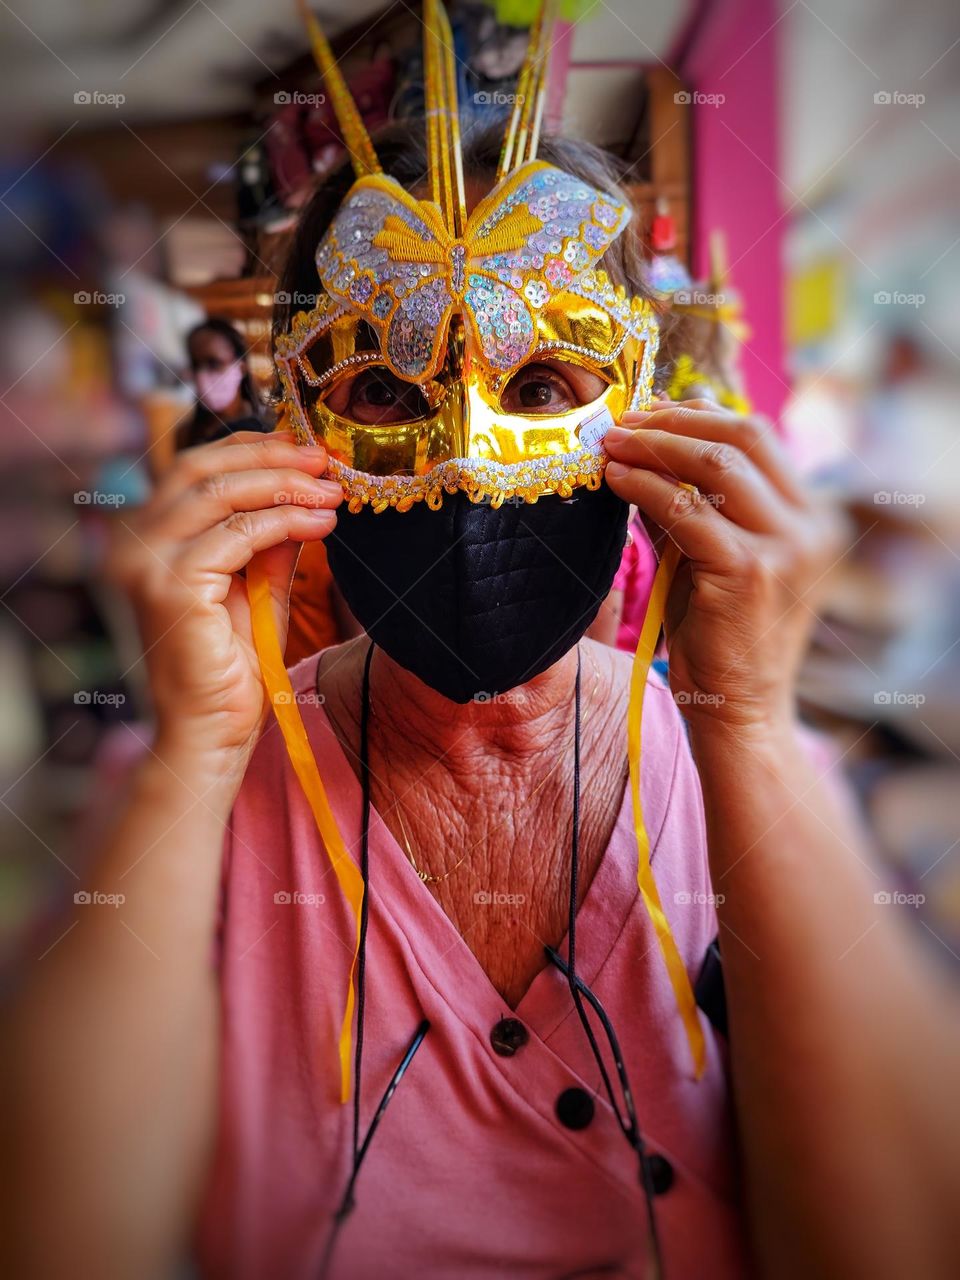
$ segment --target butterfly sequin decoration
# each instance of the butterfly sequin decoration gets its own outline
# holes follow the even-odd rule
[[[433,376],[439,364],[451,314],[460,309],[468,319],[477,352],[495,373],[505,373],[520,364],[535,346],[535,313],[592,267],[630,221],[628,204],[542,161],[531,161],[507,177],[475,207],[459,240],[450,236],[435,203],[415,200],[395,179],[379,174],[361,178],[354,185],[317,250],[316,263],[324,290],[369,322],[379,334],[384,363],[403,379],[416,380]]]

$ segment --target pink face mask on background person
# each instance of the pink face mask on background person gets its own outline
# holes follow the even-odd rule
[[[228,408],[237,396],[243,376],[243,368],[239,361],[233,363],[218,371],[202,370],[195,375],[195,381],[198,397],[205,407],[216,414]]]

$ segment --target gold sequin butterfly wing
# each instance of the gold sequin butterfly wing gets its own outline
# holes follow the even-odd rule
[[[629,205],[546,163],[534,160],[507,177],[474,209],[465,231],[467,257],[465,307],[479,349],[488,364],[501,373],[519,365],[534,348],[536,337],[535,315],[552,297],[566,289],[598,261],[631,220]]]
[[[439,365],[451,314],[458,306],[465,312],[476,348],[484,362],[499,374],[515,368],[530,354],[536,343],[535,312],[591,268],[630,221],[628,205],[543,162],[532,161],[507,177],[477,206],[467,223],[462,241],[450,237],[436,204],[416,200],[393,179],[378,175],[362,178],[354,185],[317,251],[316,263],[326,293],[366,319],[379,332],[384,363],[405,380],[432,377]]]
[[[414,199],[395,179],[376,174],[355,182],[319,247],[315,258],[320,280],[326,292],[366,320],[378,334],[385,364],[402,379],[416,380],[432,376],[439,365],[446,332],[455,303],[451,290],[451,241],[435,204]]]

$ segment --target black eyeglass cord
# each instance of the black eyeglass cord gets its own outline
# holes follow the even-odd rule
[[[578,646],[574,701],[574,760],[570,884],[568,911],[568,960],[566,964],[552,947],[544,947],[547,956],[567,977],[573,1002],[603,1082],[604,1088],[624,1135],[638,1157],[641,1183],[643,1187],[650,1237],[652,1264],[651,1280],[664,1280],[663,1262],[654,1204],[655,1192],[650,1164],[636,1115],[633,1097],[619,1044],[611,1022],[599,1000],[576,975],[576,925],[579,889],[579,851],[582,700],[581,693],[581,658]],[[626,1119],[621,1114],[603,1057],[584,1005],[584,995],[596,1012],[607,1036],[623,1093]]]
[[[334,1216],[333,1228],[328,1237],[319,1270],[320,1280],[327,1277],[341,1229],[355,1206],[354,1192],[360,1169],[388,1105],[406,1071],[430,1028],[429,1020],[421,1021],[383,1094],[362,1142],[360,1138],[360,1106],[365,1008],[366,950],[369,915],[369,843],[370,779],[369,756],[370,669],[374,646],[371,641],[365,659],[362,684],[359,755],[362,801],[361,857],[361,874],[363,886],[357,966],[357,1026],[354,1065],[352,1163],[350,1176],[343,1196]]]

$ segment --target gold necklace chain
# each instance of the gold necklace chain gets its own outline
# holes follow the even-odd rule
[[[402,835],[407,858],[418,877],[424,884],[439,884],[455,873],[467,860],[473,847],[463,854],[454,866],[439,875],[433,875],[419,866],[414,855],[404,821],[399,799],[389,783],[383,782],[391,797]],[[532,800],[546,784],[563,762],[564,754],[560,753],[556,762],[530,794],[528,802]],[[600,670],[589,654],[596,680],[591,691],[591,698],[594,698],[600,682]],[[380,744],[388,769],[393,770],[392,759],[386,749],[385,744]],[[371,709],[378,723],[382,723],[371,698]]]

